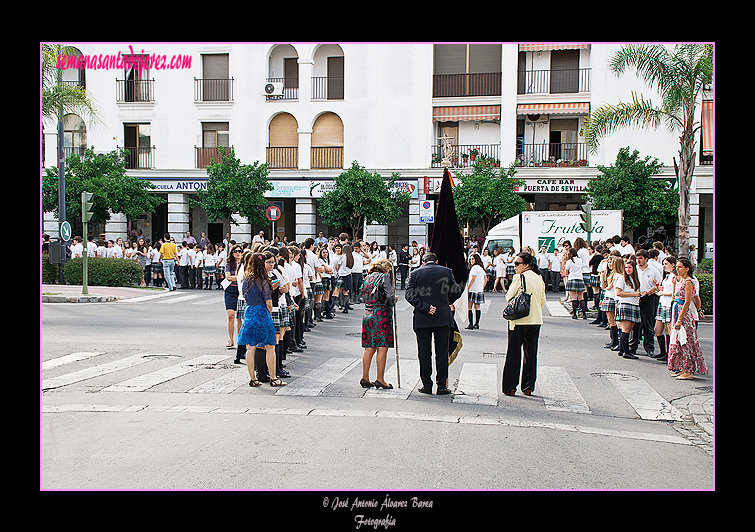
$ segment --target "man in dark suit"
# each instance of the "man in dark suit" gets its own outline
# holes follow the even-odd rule
[[[409,275],[405,298],[414,307],[413,326],[417,339],[420,374],[422,385],[419,392],[432,394],[432,340],[434,335],[435,343],[435,357],[437,394],[448,394],[452,391],[447,387],[448,373],[449,337],[454,325],[453,315],[449,306],[460,297],[463,289],[457,284],[451,269],[437,264],[437,256],[433,253],[426,253],[423,257],[423,265]]]

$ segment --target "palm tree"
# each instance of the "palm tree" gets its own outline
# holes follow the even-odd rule
[[[701,123],[695,120],[697,104],[704,86],[712,82],[712,44],[676,44],[672,50],[661,44],[644,45],[626,45],[612,55],[609,61],[609,69],[619,77],[632,67],[649,87],[657,89],[662,101],[660,107],[653,107],[651,100],[646,100],[632,92],[631,102],[603,106],[594,110],[585,125],[585,141],[591,153],[596,153],[601,138],[621,128],[634,126],[648,128],[658,128],[663,121],[669,132],[681,131],[678,166],[675,157],[674,162],[679,192],[678,227],[679,240],[678,249],[680,256],[688,256],[689,236],[689,193],[695,165],[695,133],[701,128]]]
[[[67,114],[72,113],[79,115],[89,124],[95,124],[100,122],[100,116],[96,106],[81,86],[61,82],[62,70],[58,68],[58,55],[80,55],[79,51],[75,48],[63,45],[42,43],[41,47],[42,57],[41,65],[42,89],[41,105],[42,125],[43,131],[45,123],[53,124]]]

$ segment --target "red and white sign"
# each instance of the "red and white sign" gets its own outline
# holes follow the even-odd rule
[[[281,216],[282,213],[281,208],[275,205],[272,205],[267,208],[266,215],[269,221],[274,221],[278,220]]]

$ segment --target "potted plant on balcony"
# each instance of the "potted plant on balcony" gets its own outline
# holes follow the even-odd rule
[[[469,150],[469,154],[470,158],[471,161],[475,161],[476,157],[479,153],[477,149],[474,148]]]
[[[467,161],[469,158],[469,154],[463,153],[461,155],[462,161],[463,159],[463,164],[466,165]],[[473,158],[472,160],[474,160]]]

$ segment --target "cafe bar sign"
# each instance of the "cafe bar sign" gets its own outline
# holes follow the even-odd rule
[[[515,192],[526,193],[583,193],[588,191],[588,187],[589,179],[552,178],[544,178],[534,179],[530,178],[525,180],[525,185],[513,188]]]

